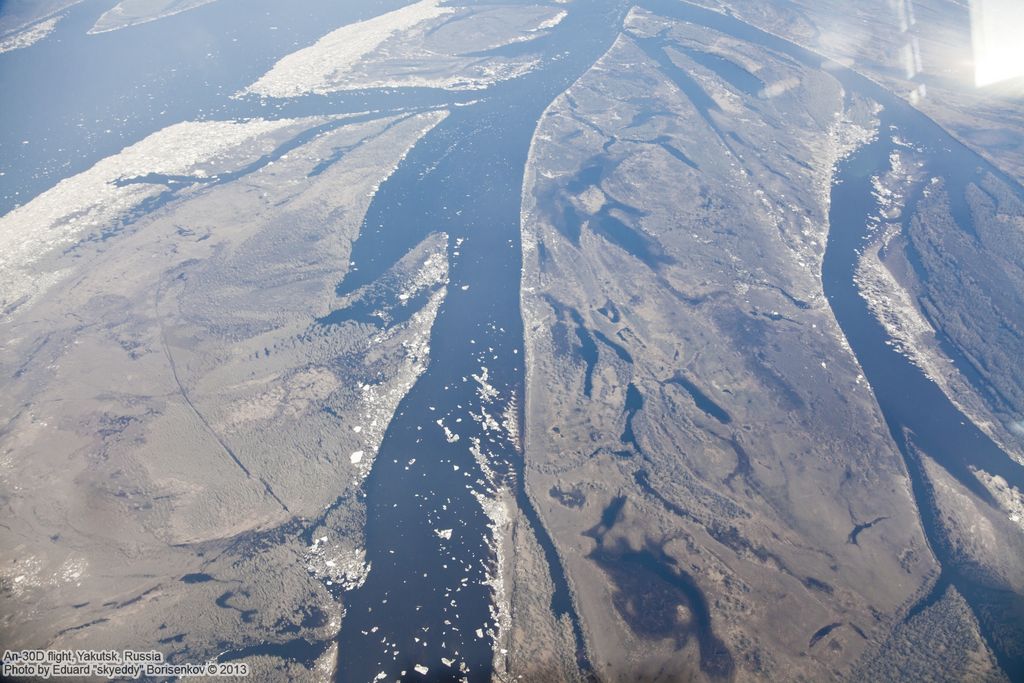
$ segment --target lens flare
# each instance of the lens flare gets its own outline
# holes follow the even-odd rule
[[[972,41],[973,45],[976,85],[980,87],[1024,76],[1024,0],[971,0]]]

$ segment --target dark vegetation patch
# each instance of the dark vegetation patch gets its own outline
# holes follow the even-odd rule
[[[840,622],[836,622],[827,625],[817,630],[809,640],[808,647],[812,647],[833,631],[842,625]]]
[[[871,528],[881,522],[889,518],[886,516],[880,516],[869,522],[855,525],[848,536],[848,544],[858,545],[858,537],[862,532]]]
[[[664,383],[668,384],[674,384],[684,389],[690,396],[698,408],[721,423],[728,424],[732,422],[731,415],[723,408],[705,393],[693,382],[687,378],[681,373],[678,373]]]
[[[609,543],[605,537],[620,518],[626,499],[620,496],[614,499],[604,511],[600,523],[586,533],[597,541],[597,546],[589,556],[610,578],[614,586],[612,601],[615,609],[638,637],[654,640],[673,638],[677,649],[681,649],[694,637],[697,641],[700,652],[700,670],[712,679],[730,679],[736,668],[732,655],[724,643],[713,631],[707,598],[692,577],[664,552],[663,547],[651,541],[641,550],[634,550],[623,539]]]
[[[202,583],[214,580],[214,577],[205,573],[189,573],[181,577],[180,581],[187,584],[193,584]]]
[[[554,485],[549,491],[549,495],[565,507],[574,508],[582,508],[586,501],[586,495],[577,487],[568,490],[564,490]]]
[[[642,395],[633,383],[630,383],[627,388],[625,404],[625,410],[626,418],[624,430],[620,438],[621,443],[631,445],[637,453],[641,453],[642,451],[637,441],[634,430],[633,423],[636,414],[643,408],[644,400]]]

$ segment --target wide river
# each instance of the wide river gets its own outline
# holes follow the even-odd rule
[[[618,1],[579,3],[550,36],[529,46],[545,52],[543,67],[525,77],[492,87],[480,101],[458,108],[420,143],[377,194],[352,257],[358,269],[341,287],[344,292],[376,277],[431,231],[449,234],[451,267],[448,297],[433,325],[429,368],[398,407],[367,483],[367,559],[373,566],[365,585],[345,596],[346,614],[340,638],[338,680],[363,683],[384,672],[391,681],[421,665],[439,679],[468,677],[472,682],[490,680],[493,654],[491,588],[483,583],[493,566],[492,535],[477,496],[490,490],[470,449],[473,437],[481,439],[492,465],[513,488],[547,554],[557,589],[553,609],[570,612],[571,602],[554,550],[522,491],[521,454],[506,440],[494,440],[472,416],[497,411],[513,396],[524,396],[523,333],[519,304],[521,260],[520,211],[523,176],[533,133],[544,109],[612,45],[625,8]],[[483,402],[475,376],[483,376],[501,399]],[[451,529],[450,539],[437,535]]]

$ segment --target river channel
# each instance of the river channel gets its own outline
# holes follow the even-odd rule
[[[479,497],[493,495],[491,482],[472,453],[474,438],[480,440],[490,468],[508,485],[532,524],[550,565],[555,586],[554,611],[571,613],[571,599],[554,550],[522,489],[521,453],[509,439],[494,438],[474,416],[504,413],[513,396],[521,400],[524,390],[522,319],[518,308],[521,264],[520,215],[523,176],[533,134],[544,109],[612,45],[626,8],[614,0],[579,3],[553,33],[528,47],[543,50],[542,66],[527,76],[492,87],[480,100],[452,110],[451,116],[421,141],[376,195],[352,255],[356,268],[338,290],[345,293],[375,278],[430,232],[447,233],[451,267],[447,298],[433,324],[429,367],[404,399],[388,429],[367,483],[367,561],[373,566],[363,586],[345,595],[346,613],[339,641],[338,681],[364,683],[383,673],[387,679],[423,680],[416,667],[426,668],[428,680],[490,681],[496,625],[491,610],[493,589],[485,583],[494,567],[493,535]],[[485,398],[475,377],[485,379],[498,398]],[[579,659],[587,666],[578,641]]]
[[[955,210],[967,185],[991,173],[1019,196],[1024,195],[1021,186],[947,133],[931,119],[859,73],[829,62],[828,71],[842,83],[848,97],[854,94],[879,102],[879,136],[839,164],[831,193],[830,231],[823,267],[823,283],[826,297],[875,395],[892,436],[904,456],[926,535],[943,571],[936,588],[910,611],[910,615],[941,596],[941,591],[952,583],[981,618],[981,608],[1000,601],[999,591],[980,583],[963,569],[964,560],[951,554],[931,503],[918,461],[905,436],[911,433],[913,442],[962,484],[986,500],[989,495],[970,471],[972,466],[1000,476],[1024,491],[1024,470],[954,406],[933,381],[888,342],[890,338],[863,300],[853,279],[860,253],[869,237],[871,218],[880,211],[873,193],[872,178],[889,171],[889,154],[896,149],[897,138],[923,151],[927,174],[942,178],[952,199],[959,229],[971,230],[969,212]],[[708,27],[739,39],[789,56],[812,68],[821,68],[829,61],[806,49],[731,17],[679,2],[648,0],[641,4],[658,13]],[[983,635],[1011,681],[1024,678],[1024,654],[1008,639],[996,637],[996,631],[1024,634],[1024,616],[1019,610],[1005,609],[980,620]],[[913,214],[913,205],[903,215]]]

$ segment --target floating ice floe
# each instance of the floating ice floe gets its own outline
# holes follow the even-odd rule
[[[483,90],[498,82],[519,77],[537,68],[540,60],[536,55],[480,55],[502,46],[532,40],[555,28],[564,19],[564,12],[543,5],[523,6],[510,5],[485,7],[432,0],[421,1],[367,20],[340,27],[309,46],[282,58],[265,74],[241,93],[282,98],[368,88],[423,87],[453,90]]]
[[[357,65],[395,34],[406,31],[426,21],[452,13],[454,9],[441,6],[441,0],[422,0],[405,7],[367,20],[347,25],[327,34],[311,46],[286,56],[276,63],[273,68],[248,88],[247,92],[272,97],[294,97],[308,92],[323,93],[338,89],[339,81],[352,72]]]
[[[7,37],[0,41],[0,53],[6,52],[17,49],[28,47],[43,39],[53,31],[57,23],[63,18],[63,14],[36,23]]]
[[[360,548],[352,549],[345,549],[335,548],[330,557],[327,557],[328,547],[328,540],[325,536],[316,539],[307,551],[305,558],[307,572],[312,576],[323,581],[329,586],[337,585],[347,591],[360,587],[365,581],[372,565],[365,561],[365,550]]]
[[[569,15],[564,10],[547,20],[542,22],[534,29],[531,31],[535,32],[548,30],[557,26]]]

